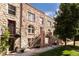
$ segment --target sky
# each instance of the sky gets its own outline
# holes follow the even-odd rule
[[[46,15],[51,16],[55,16],[56,14],[55,15],[56,11],[60,10],[59,9],[59,5],[61,4],[57,3],[32,3],[31,5],[36,8],[44,12]]]

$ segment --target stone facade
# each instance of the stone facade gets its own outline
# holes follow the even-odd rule
[[[55,30],[54,25],[54,19],[46,15],[45,16],[45,25],[44,23],[45,31],[45,35],[47,35],[49,31],[49,29],[52,34],[53,37],[53,31]],[[50,45],[48,44],[50,44],[49,39],[50,38],[45,37],[45,40],[46,44]],[[52,43],[52,40],[51,41]]]
[[[20,20],[19,22],[20,18],[20,4],[10,4],[16,7],[16,15],[15,16],[10,14],[8,14],[8,4],[4,3],[6,4],[2,3],[0,3],[0,26],[4,26],[3,25],[7,27],[8,27],[8,20],[11,20],[16,22],[16,33],[20,33]],[[19,37],[15,42],[15,46],[14,44],[15,48],[17,45],[18,47],[20,43],[19,42]]]
[[[21,7],[20,4],[12,3],[10,4],[16,7],[16,15],[15,16],[10,14],[8,14],[8,4],[7,3],[3,4],[0,3],[0,26],[3,25],[8,26],[8,20],[12,20],[16,22],[16,33],[20,34],[20,31],[21,33],[21,41],[20,43],[20,38],[16,39],[15,44],[14,46],[17,47],[19,47],[21,43],[21,47],[23,48],[27,48],[28,46],[28,38],[34,38],[40,34],[40,28],[42,27],[44,32],[47,33],[49,28],[52,32],[52,34],[54,29],[53,26],[53,21],[51,17],[50,19],[50,17],[46,15],[42,12],[33,7],[29,4],[23,3],[22,6],[22,24],[21,31],[20,30],[20,17],[21,19],[20,14],[21,13],[20,10],[21,12],[20,7]],[[30,12],[34,14],[35,14],[35,21],[33,22],[28,19],[28,12]],[[28,31],[28,27],[29,25],[33,25],[35,31],[34,34],[29,34]],[[43,20],[43,24],[40,23],[40,18],[44,19]],[[50,25],[48,21],[52,22],[51,23],[51,25]],[[43,42],[42,43],[43,45]]]
[[[54,25],[54,21],[55,23],[54,19],[46,15],[45,16],[45,25],[44,23],[45,30],[45,34],[49,33],[48,32],[49,29],[52,33],[53,36],[53,31],[55,30]]]
[[[23,24],[22,31],[22,44],[23,46],[22,47],[26,46],[27,48],[28,46],[28,38],[33,38],[39,35],[40,33],[40,29],[41,25],[39,21],[39,18],[42,17],[44,18],[45,17],[44,13],[40,12],[31,6],[27,4],[23,4],[23,10],[22,14],[23,12],[22,21],[22,26]],[[30,12],[34,14],[35,14],[35,21],[33,22],[28,19],[28,12]],[[33,34],[29,34],[28,31],[28,27],[29,25],[33,25],[35,29],[35,33]],[[26,43],[27,41],[27,45]]]

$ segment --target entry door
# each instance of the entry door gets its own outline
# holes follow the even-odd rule
[[[8,24],[9,30],[12,35],[15,35],[16,31],[16,22],[11,20],[8,20]]]
[[[14,43],[15,41],[14,36],[16,32],[16,22],[11,20],[8,20],[8,25],[9,31],[11,34],[10,38],[9,39],[9,43],[10,47],[9,50],[12,51],[14,50]]]

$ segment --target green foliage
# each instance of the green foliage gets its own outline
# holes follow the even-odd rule
[[[48,51],[37,54],[38,57],[38,55],[41,56],[79,56],[79,47],[77,46],[62,46],[54,49],[52,49]]]
[[[78,52],[74,50],[64,50],[63,53],[63,55],[67,55],[74,56],[79,56],[79,52]]]
[[[7,27],[3,26],[3,27],[5,30],[2,35],[2,37],[0,41],[0,50],[1,52],[7,50],[8,47],[9,49],[9,45],[8,41],[10,36],[10,32],[9,32]]]
[[[58,37],[64,39],[69,38],[70,39],[76,36],[77,35],[79,35],[79,4],[71,3],[73,4],[67,3],[62,3],[60,6],[60,10],[58,11],[57,16],[55,19],[56,22],[55,27],[54,35],[58,36],[56,35],[60,36]]]

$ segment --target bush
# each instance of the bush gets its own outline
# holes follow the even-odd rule
[[[4,30],[5,29],[2,35],[1,39],[0,43],[1,41],[0,48],[0,52],[7,51],[7,48],[9,48],[9,43],[8,43],[10,35],[10,32],[9,32],[7,27],[3,26]]]

